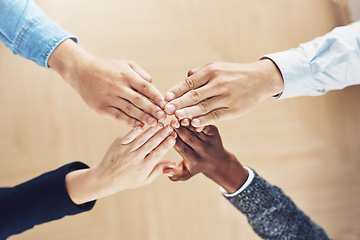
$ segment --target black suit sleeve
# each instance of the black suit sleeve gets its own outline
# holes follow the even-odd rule
[[[0,239],[5,239],[14,234],[20,233],[37,225],[62,218],[65,216],[78,214],[92,209],[96,201],[89,202],[81,205],[73,203],[68,194],[65,183],[66,174],[72,171],[87,168],[88,166],[80,162],[75,162],[66,165],[53,171],[44,174],[31,180],[11,188],[0,188]]]

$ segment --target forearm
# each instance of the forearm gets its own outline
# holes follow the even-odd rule
[[[249,175],[248,171],[246,170],[236,158],[235,156],[227,152],[226,155],[217,166],[209,170],[204,172],[204,175],[212,180],[227,191],[229,193],[233,193],[237,191],[246,181]]]
[[[107,176],[99,172],[96,166],[89,169],[84,169],[70,172],[66,176],[66,188],[69,195],[72,201],[78,205],[95,200],[108,196],[117,192],[123,189],[121,183],[113,181],[109,175]]]
[[[87,81],[80,76],[85,71],[90,72],[92,70],[90,64],[97,59],[92,55],[83,49],[77,44],[73,40],[68,39],[61,43],[52,53],[49,58],[48,63],[49,67],[55,71],[76,90],[79,91],[83,83],[82,81]]]
[[[0,40],[6,44],[14,53],[34,61],[41,66],[46,67],[48,59],[54,49],[62,42],[67,39],[71,38],[76,42],[76,37],[60,28],[57,23],[47,17],[45,13],[35,4],[33,0],[2,0],[0,3]]]
[[[260,92],[262,96],[261,98],[266,98],[274,96],[279,94],[283,92],[284,88],[284,81],[280,72],[278,68],[274,62],[272,60],[268,59],[261,59],[261,60],[254,63],[253,63],[255,70],[256,71],[250,71],[252,75],[248,78],[252,80],[257,79],[261,82],[260,83],[258,87]]]
[[[351,85],[360,84],[360,70],[358,66],[360,65],[360,49],[359,45],[360,37],[360,21],[343,27],[339,27],[327,34],[317,38],[309,42],[302,44],[297,48],[282,52],[266,55],[265,58],[269,58],[273,60],[281,72],[284,80],[284,90],[281,99],[298,96],[310,95],[314,96],[323,94],[331,90],[341,89]]]
[[[268,183],[254,172],[255,175],[252,181],[247,188],[235,196],[227,198],[238,210],[245,214],[250,224],[258,235],[264,239],[329,239],[323,229],[317,225],[305,214],[297,207],[289,197],[285,195],[281,189]]]
[[[81,205],[77,205],[73,203],[68,194],[65,183],[65,177],[70,171],[86,168],[86,165],[78,162],[69,164],[51,172],[46,173],[29,181],[12,188],[2,188],[0,191],[0,239],[5,238],[11,235],[22,232],[35,226],[43,223],[59,219],[65,216],[77,214],[89,210],[94,206],[95,202],[90,202]]]

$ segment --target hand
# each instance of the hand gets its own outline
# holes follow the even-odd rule
[[[248,176],[248,172],[233,155],[224,149],[218,130],[215,126],[211,125],[212,126],[206,126],[202,132],[197,132],[192,128],[188,128],[180,126],[176,131],[178,136],[174,147],[177,152],[183,157],[183,161],[175,168],[167,168],[163,170],[163,173],[169,176],[172,181],[184,181],[189,179],[195,175],[201,172],[221,186],[230,193],[234,192],[244,184]]]
[[[195,127],[203,127],[220,120],[231,119],[246,113],[258,103],[266,98],[277,94],[283,91],[283,80],[279,71],[275,65],[271,60],[265,59],[249,64],[239,64],[222,62],[209,64],[189,71],[188,76],[185,80],[172,88],[166,93],[165,97],[168,102],[165,108],[166,114],[174,114],[180,120],[188,118],[191,119],[191,125]]]
[[[80,170],[69,173],[66,177],[66,184],[69,195],[75,204],[80,204],[107,196],[122,190],[134,188],[151,183],[156,177],[160,175],[165,167],[175,167],[177,163],[170,161],[158,161],[174,146],[176,134],[169,125],[165,127],[160,123],[156,126],[150,128],[144,132],[140,127],[135,128],[126,135],[115,140],[109,149],[104,158],[99,164],[89,169]]]
[[[151,83],[151,76],[135,63],[131,61],[109,60],[101,60],[91,55],[81,48],[71,40],[66,40],[56,48],[50,57],[48,62],[49,66],[59,73],[80,95],[86,103],[96,111],[104,116],[117,119],[126,123],[131,126],[142,126],[146,123],[155,126],[159,120],[163,121],[166,117],[165,113],[159,106],[164,107],[165,103],[163,96],[160,93]]]

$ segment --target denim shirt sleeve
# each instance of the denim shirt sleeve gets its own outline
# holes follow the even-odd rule
[[[284,79],[284,90],[282,94],[279,98],[283,99],[291,97],[309,95],[313,96],[325,94],[327,91],[341,89],[351,85],[360,84],[360,20],[349,25],[335,28],[332,32],[306,43],[301,44],[298,48],[282,52],[267,55],[262,58],[270,58],[278,67]]]
[[[5,43],[5,45],[11,49],[14,54],[17,54],[34,61],[39,65],[44,67],[48,67],[47,62],[53,50],[63,41],[70,38],[77,42],[77,38],[76,37],[60,28],[57,23],[47,17],[45,13],[37,6],[33,0],[0,0],[0,40]]]

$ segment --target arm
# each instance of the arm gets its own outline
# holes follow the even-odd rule
[[[284,192],[279,188],[270,184],[255,172],[253,172],[254,176],[252,180],[246,188],[234,195],[230,195],[223,191],[223,193],[228,200],[241,212],[247,217],[249,223],[257,234],[263,239],[314,239],[325,240],[329,239],[324,230],[316,224],[303,212],[294,204],[290,197],[286,196]]]
[[[183,160],[176,169],[169,168],[162,171],[166,174],[174,181],[184,181],[201,172],[223,188],[223,192],[230,202],[242,212],[247,217],[250,224],[256,233],[261,237],[265,239],[328,239],[326,233],[299,209],[288,196],[285,195],[281,189],[268,183],[250,169],[245,169],[237,159],[223,148],[220,136],[215,126],[206,126],[202,132],[197,132],[191,128],[180,127],[176,130],[178,135],[177,141],[175,147],[178,153],[183,157]]]
[[[154,127],[159,120],[164,120],[167,116],[162,109],[165,105],[164,99],[160,92],[151,84],[151,76],[133,61],[107,60],[100,59],[87,52],[76,44],[77,39],[71,34],[63,30],[53,21],[31,0],[0,0],[0,40],[6,44],[13,52],[33,61],[44,67],[50,67],[62,76],[80,95],[87,104],[101,115],[119,120],[131,126],[142,126],[146,123]]]
[[[174,133],[171,127],[164,127],[160,124],[145,131],[140,128],[135,128],[126,135],[115,140],[102,161],[94,167],[88,168],[85,164],[77,162],[66,165],[54,171],[46,173],[27,182],[11,188],[0,188],[0,239],[19,233],[43,223],[59,219],[65,216],[77,214],[92,209],[96,199],[102,198],[123,190],[139,187],[150,183],[162,173],[163,168],[174,166],[175,162],[165,161],[158,162],[175,144]]]
[[[269,58],[277,65],[284,79],[284,90],[280,98],[283,99],[291,97],[310,95],[314,96],[324,94],[331,90],[343,89],[348,86],[360,84],[360,70],[358,66],[360,65],[360,20],[349,25],[336,28],[327,34],[317,38],[309,42],[301,44],[298,48],[282,52],[267,55],[263,58]]]
[[[306,43],[302,44],[298,48],[265,56],[259,61],[248,64],[220,63],[213,63],[191,70],[185,80],[172,88],[166,94],[166,100],[170,102],[165,107],[167,114],[175,114],[178,119],[192,119],[191,124],[195,127],[203,127],[220,120],[231,119],[246,113],[258,103],[265,99],[282,93],[281,98],[293,97],[304,95],[321,95],[330,90],[339,89],[360,83],[360,71],[358,67],[360,63],[360,21],[347,26],[335,28],[332,32]]]
[[[48,67],[47,62],[53,50],[63,41],[70,38],[75,41],[77,41],[76,37],[60,28],[57,23],[47,17],[43,11],[37,6],[33,0],[0,0],[0,40],[16,54],[28,59],[35,61],[39,66]]]
[[[81,205],[77,205],[73,203],[67,192],[65,181],[66,175],[70,172],[88,168],[84,163],[76,162],[64,166],[60,168],[42,175],[29,181],[11,188],[0,188],[0,239],[4,239],[14,234],[20,233],[37,225],[47,222],[63,218],[65,216],[77,214],[91,210],[96,202],[94,201],[85,203]]]

